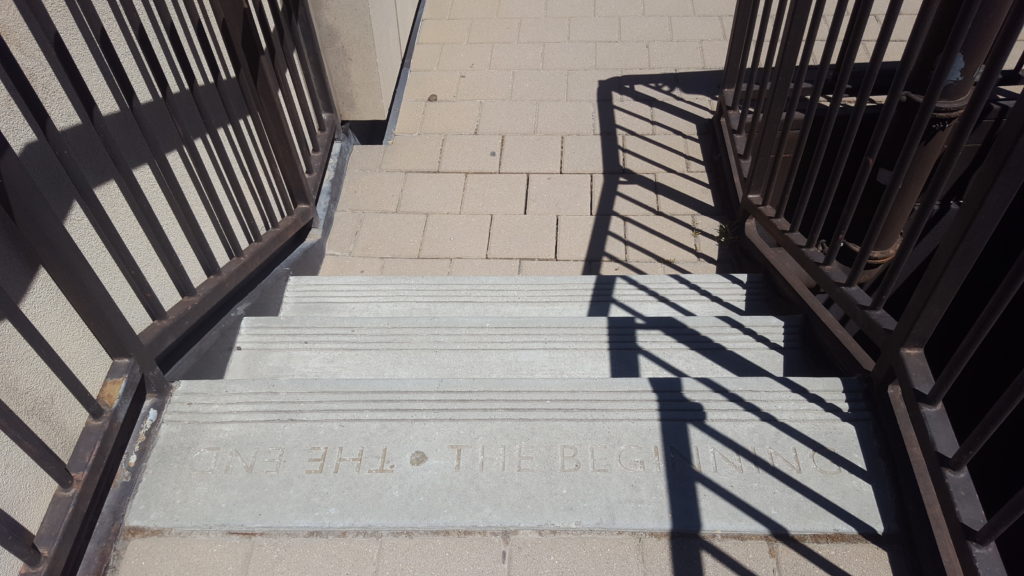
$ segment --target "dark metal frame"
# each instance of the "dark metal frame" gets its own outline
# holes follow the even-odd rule
[[[91,2],[67,0],[76,26],[119,109],[114,115],[101,113],[73,56],[44,4],[30,0],[14,0],[17,8],[83,124],[79,134],[58,130],[11,47],[0,38],[0,79],[39,139],[34,148],[15,152],[5,134],[0,136],[0,231],[17,242],[13,248],[49,275],[113,362],[96,398],[19,308],[17,295],[0,285],[0,311],[89,415],[69,461],[64,463],[14,411],[0,401],[0,429],[57,483],[56,492],[36,534],[0,510],[0,545],[25,563],[22,574],[61,574],[71,572],[85,551],[143,405],[166,396],[170,389],[162,368],[203,323],[214,316],[232,294],[309,226],[338,122],[307,2],[286,0],[224,0],[138,5],[107,0],[119,35],[128,39],[128,46],[114,46],[113,33]],[[95,197],[92,177],[70,143],[75,140],[93,142],[104,169],[120,190],[180,299],[165,309],[140,265],[139,256],[124,240],[122,227]],[[63,210],[73,202],[80,206],[151,321],[138,333],[63,223]],[[132,169],[140,162],[148,165],[205,277],[194,285],[182,262],[185,253],[174,247]],[[191,204],[165,155],[178,151],[202,205]],[[28,167],[43,163],[62,176],[66,190],[41,190]],[[132,66],[142,75],[145,86],[133,85],[125,70]],[[198,210],[206,213],[214,233],[203,231]],[[213,165],[203,165],[200,147],[209,154]],[[215,244],[228,256],[222,264],[217,260]],[[127,150],[124,139],[141,149]],[[143,104],[142,91],[153,99]]]
[[[1024,397],[1024,372],[1006,384],[1001,399],[958,438],[942,401],[1024,282],[1024,257],[1018,257],[944,369],[935,375],[924,351],[1006,212],[1024,185],[1024,105],[1004,105],[1009,111],[987,137],[988,147],[976,158],[966,186],[954,192],[954,173],[962,169],[966,146],[992,107],[1000,83],[1019,82],[1023,57],[1013,70],[1003,68],[1024,24],[1024,1],[924,1],[902,58],[893,73],[882,75],[884,61],[902,1],[890,2],[869,62],[856,62],[872,1],[839,0],[816,65],[813,48],[824,18],[825,0],[738,0],[714,129],[739,209],[747,216],[746,237],[780,280],[802,302],[849,366],[871,374],[903,450],[912,488],[932,533],[920,547],[935,559],[935,570],[948,574],[1006,574],[995,540],[1024,514],[1024,485],[1008,502],[986,515],[969,471],[970,460],[1007,421]],[[890,299],[915,269],[921,275],[906,305],[891,310]],[[947,74],[958,61],[963,66],[959,79]],[[948,205],[948,217],[940,218],[938,207]],[[896,129],[898,116],[910,120]]]

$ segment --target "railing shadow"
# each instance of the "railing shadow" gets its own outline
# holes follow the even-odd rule
[[[739,461],[784,486],[802,506],[813,507],[835,519],[845,530],[886,549],[893,573],[904,574],[907,568],[890,545],[895,514],[886,483],[885,469],[877,457],[861,464],[829,447],[828,438],[820,438],[768,410],[715,378],[697,378],[698,382],[744,412],[747,417],[807,451],[835,471],[869,485],[883,521],[881,530],[804,482],[794,470],[778,465],[771,452],[740,442],[723,432],[708,412],[682,419],[672,409],[681,401],[689,401],[685,387],[687,367],[674,365],[641,345],[644,331],[679,335],[680,320],[648,318],[630,303],[615,300],[616,285],[639,291],[669,309],[676,318],[696,315],[685,304],[675,303],[635,276],[601,276],[596,279],[589,315],[608,317],[609,331],[632,335],[632,345],[618,347],[609,354],[612,377],[641,377],[652,370],[675,377],[649,378],[651,389],[658,396],[662,439],[666,453],[682,454],[673,461],[667,455],[664,470],[672,524],[671,553],[674,574],[701,574],[706,558],[739,575],[756,573],[709,538],[694,537],[706,532],[700,502],[710,494],[760,527],[757,532],[770,537],[776,552],[782,545],[825,574],[847,574],[840,566],[800,534],[795,534],[772,513],[746,500],[715,472],[700,464],[700,442],[713,442]],[[736,225],[729,219],[734,203],[721,195],[728,187],[717,185],[709,165],[716,155],[710,135],[711,99],[716,97],[720,72],[622,76],[600,83],[597,98],[602,140],[604,184],[599,193],[587,261],[615,263],[629,271],[643,273],[639,263],[651,258],[675,273],[706,271],[709,263],[719,275],[743,271],[735,243],[723,242],[714,253],[701,246],[700,239],[721,242]],[[846,394],[846,409],[790,377],[828,374],[827,369],[788,335],[779,342],[765,338],[739,320],[741,315],[759,312],[754,301],[742,306],[720,297],[684,276],[677,276],[676,281],[720,306],[723,323],[782,357],[782,375],[714,342],[710,337],[690,333],[676,340],[734,376],[769,378],[796,401],[855,427],[857,441],[864,455],[878,453],[870,423],[860,422],[852,407],[864,401],[856,389]],[[699,224],[698,217],[720,224],[717,236]],[[625,253],[614,254],[612,247],[625,246]],[[686,260],[702,262],[704,267],[687,265]]]

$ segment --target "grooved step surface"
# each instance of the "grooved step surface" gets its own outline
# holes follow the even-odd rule
[[[317,318],[313,317],[245,318],[226,372],[226,378],[283,377],[414,378],[577,378],[683,376],[777,376],[802,374],[807,370],[799,348],[800,319],[761,316],[753,317],[687,317],[638,320],[630,318]]]
[[[886,531],[888,491],[859,382],[816,378],[756,378],[660,379],[624,378],[571,380],[309,380],[197,381],[180,383],[160,423],[157,441],[125,523],[132,528],[246,531],[291,530],[435,530],[558,529],[765,533],[877,533]]]
[[[538,421],[583,421],[606,420],[754,421],[759,420],[852,421],[869,419],[861,381],[826,378],[751,378],[737,379],[650,379],[628,378],[602,379],[537,379],[397,380],[353,379],[329,381],[279,380],[245,382],[217,381],[184,384],[175,394],[175,409],[165,416],[164,422],[203,423],[310,422],[415,420],[486,420],[497,414],[509,420]]]
[[[762,278],[743,275],[701,275],[651,276],[505,277],[396,277],[378,278],[356,277],[294,277],[290,279],[280,315],[339,316],[579,316],[678,316],[701,315],[725,316],[767,312],[772,294],[771,289]]]

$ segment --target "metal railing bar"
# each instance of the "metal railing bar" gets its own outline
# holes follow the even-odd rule
[[[194,141],[199,143],[196,147],[198,153],[200,145],[205,153],[200,155],[200,166],[210,185],[209,192],[217,201],[223,215],[222,225],[237,249],[230,254],[234,258],[242,249],[241,240],[248,244],[255,240],[257,233],[251,215],[243,212],[238,200],[233,181],[228,181],[222,167],[223,159],[219,140],[211,135],[209,129],[212,125],[204,109],[203,103],[194,92],[195,86],[194,75],[187,65],[187,57],[183,54],[180,42],[156,15],[151,5],[145,3],[146,20],[150,25],[164,59],[158,60],[154,52],[153,65],[170,73],[175,83],[166,93],[169,100],[178,101],[180,114],[175,118]],[[125,4],[125,11],[145,29],[141,16],[131,4]],[[230,209],[230,213],[223,210],[225,203]],[[220,186],[214,185],[214,177]]]
[[[168,117],[188,154],[190,174],[202,185],[197,186],[213,225],[217,230],[228,258],[232,258],[241,251],[238,233],[232,224],[219,193],[205,165],[208,154],[200,154],[200,141],[206,149],[204,134],[195,128],[198,114],[195,103],[183,87],[182,80],[175,69],[171,67],[166,70],[158,55],[150,33],[133,6],[108,0],[112,11],[128,37],[134,36],[139,47],[138,66],[140,70],[149,70],[157,86],[154,97],[167,103],[169,113]]]
[[[944,474],[938,462],[934,442],[929,440],[933,424],[943,426],[936,439],[939,443],[954,440],[943,406],[935,411],[939,417],[931,425],[927,422],[915,398],[916,390],[927,386],[932,374],[922,349],[895,349],[889,370],[877,365],[875,377],[885,378],[886,390],[912,470],[941,566],[948,575],[964,574],[962,558],[970,555],[966,541],[966,527],[957,516],[956,506],[952,500],[947,481],[949,476]],[[976,504],[976,493],[968,489],[965,505]],[[977,514],[977,506],[972,506],[971,514]]]
[[[739,119],[736,129],[737,133],[745,132],[744,127],[751,104],[753,87],[757,80],[761,60],[761,56],[764,45],[764,39],[774,0],[765,0],[760,19],[756,39],[754,43],[754,52],[750,64],[747,68],[749,75],[746,85],[746,90],[742,102]],[[767,77],[767,61],[763,73]],[[758,90],[764,90],[762,85]],[[778,0],[782,3],[786,0]]]
[[[919,149],[918,143],[926,131],[947,79],[941,71],[933,75],[916,115],[907,135],[882,198],[875,211],[859,251],[852,264],[847,281],[848,285],[856,284],[864,270],[900,191],[913,160]],[[936,70],[943,71],[951,68],[963,45],[980,6],[977,2],[964,3],[958,13],[956,22],[940,57]],[[838,252],[838,246],[831,246],[832,250]]]
[[[800,161],[810,136],[815,116],[831,64],[833,54],[842,25],[842,19],[837,16],[833,20],[826,38],[812,91],[808,99],[807,107],[803,114],[798,141],[792,156],[793,160],[788,170],[776,211],[779,215],[785,215],[794,185],[799,172]],[[844,14],[849,0],[839,0],[834,14]],[[768,190],[770,195],[774,190],[774,177],[770,182],[773,187]],[[788,133],[789,122],[784,133]],[[813,47],[813,39],[808,44]]]
[[[940,244],[946,233],[950,228],[959,210],[958,205],[950,205],[946,211],[930,229],[927,235],[914,245],[908,258],[908,263],[900,271],[894,282],[893,290],[903,285],[915,271],[925,264]],[[884,306],[874,306],[872,302],[871,309],[880,311]]]
[[[780,68],[776,61],[776,55],[784,22],[789,21],[792,17],[793,10],[787,10],[787,0],[779,0],[768,44],[768,51],[765,57],[763,73],[758,90],[757,100],[755,106],[751,111],[751,128],[748,135],[747,144],[744,149],[742,158],[749,159],[754,150],[759,149],[767,131],[762,125],[762,118],[767,118],[764,108],[767,100],[769,91],[776,92],[775,86],[782,81]],[[791,31],[787,27],[786,36]]]
[[[757,199],[743,199],[743,207],[751,213],[755,219],[772,237],[831,298],[836,301],[861,328],[871,341],[880,345],[888,339],[896,325],[896,321],[883,310],[873,311],[868,309],[867,304],[871,299],[858,287],[846,287],[841,282],[844,272],[835,266],[824,267],[820,264],[824,256],[817,250],[804,247],[805,241],[801,234],[794,232],[784,232],[773,210],[767,206],[760,206]]]
[[[313,76],[313,85],[318,94],[321,107],[318,112],[323,122],[321,131],[333,133],[334,128],[331,124],[336,120],[336,112],[330,88],[328,84],[322,52],[317,37],[312,15],[310,11],[308,0],[304,0],[300,2],[281,2],[295,9],[295,20],[296,30],[300,31],[299,38],[305,57],[305,63],[310,71],[318,71]]]
[[[317,141],[316,135],[324,130],[323,118],[319,110],[323,107],[318,99],[310,72],[305,60],[301,41],[296,40],[302,32],[295,17],[294,6],[286,6],[284,2],[277,0],[269,0],[269,4],[278,26],[281,26],[288,39],[285,56],[288,61],[290,69],[294,70],[293,77],[304,93],[305,97],[301,104],[312,121],[312,132],[316,154],[322,152]]]
[[[29,457],[64,490],[70,489],[74,485],[74,480],[65,463],[6,403],[0,400],[0,431],[5,435],[24,453]]]
[[[757,21],[757,0],[737,0],[737,7],[730,36],[723,85],[723,94],[730,90],[730,95],[726,104],[729,110],[735,110],[739,109],[740,92],[743,85],[751,82],[744,82],[749,70],[747,63],[750,53],[750,36]]]
[[[94,419],[100,418],[104,413],[103,409],[81,381],[25,314],[21,310],[5,289],[0,288],[0,315],[6,319],[30,346],[69,392],[87,412]]]
[[[833,166],[826,185],[821,206],[819,206],[808,235],[808,248],[816,245],[819,239],[847,165],[874,86],[902,5],[902,0],[895,0],[889,5],[870,60],[869,69],[858,93],[853,116],[849,121],[839,153],[833,160]],[[931,25],[937,1],[924,10],[915,22],[914,32],[910,37],[917,41],[910,46],[905,54],[910,54],[910,61],[906,55],[900,65],[900,70],[890,87],[881,116],[874,128],[868,150],[881,146],[893,117],[898,100],[925,38],[924,31]],[[859,203],[859,199],[868,175],[863,173],[866,162],[866,156],[862,161],[861,171],[847,195],[846,206],[852,220],[853,210]],[[831,264],[835,258],[830,245],[826,263]],[[840,223],[840,230],[850,223],[843,224],[843,216]]]
[[[764,122],[760,129],[755,131],[754,137],[756,142],[752,148],[758,152],[751,162],[749,193],[766,195],[762,188],[771,185],[764,177],[764,164],[768,161],[767,150],[761,149],[770,145],[770,138],[776,138],[788,95],[795,105],[798,100],[804,82],[793,83],[793,74],[799,54],[804,30],[806,26],[811,0],[795,0],[790,7],[785,21],[785,32],[781,40],[783,48],[774,67],[775,74],[770,86],[762,92],[762,96],[771,91],[771,99],[767,110],[763,116]],[[780,146],[784,146],[786,138],[778,138]],[[782,156],[777,156],[775,160],[780,160]]]
[[[68,465],[35,433],[23,419],[18,417],[4,401],[0,400],[0,432],[5,436],[27,455],[63,490],[67,490],[75,485],[75,480],[68,469]]]
[[[281,13],[282,20],[281,24],[290,26],[295,52],[296,64],[302,75],[305,86],[310,99],[311,110],[316,123],[315,127],[317,132],[321,132],[326,129],[323,111],[329,108],[325,103],[324,96],[317,85],[317,75],[313,74],[313,70],[318,70],[307,52],[307,44],[303,41],[302,22],[297,5],[305,2],[277,2],[277,8]]]
[[[29,566],[37,566],[42,560],[42,554],[34,543],[34,535],[20,523],[0,508],[0,546]]]
[[[136,91],[131,85],[124,68],[118,57],[108,34],[93,5],[75,0],[66,2],[110,90],[122,109],[131,114],[135,131],[144,139],[148,148],[142,152],[151,159],[150,168],[192,251],[206,275],[214,273],[219,267],[209,244],[204,236],[194,213],[180,192],[180,184],[171,185],[174,174],[164,154],[155,154],[152,150],[160,150],[159,146],[140,118],[138,108],[141,104]]]
[[[1011,526],[1024,515],[1024,488],[1022,488],[982,527],[974,538],[977,543],[982,546],[987,546],[993,543]]]
[[[65,95],[91,137],[103,144],[96,149],[113,168],[111,175],[138,222],[142,231],[179,295],[184,296],[194,293],[194,286],[163,226],[148,200],[130,164],[125,158],[123,149],[124,139],[105,118],[90,92],[87,84],[74,62],[74,57],[41,2],[16,0],[16,4],[51,69],[63,88]]]
[[[305,173],[312,173],[311,141],[316,139],[315,131],[311,136],[299,110],[293,84],[290,80],[288,67],[283,56],[284,52],[277,34],[273,33],[265,12],[262,8],[250,3],[249,9],[242,12],[260,31],[262,37],[266,43],[260,57],[266,59],[276,79],[276,93],[286,112],[286,118],[297,149],[304,163]],[[261,6],[266,5],[260,0],[256,1]]]
[[[0,37],[0,81],[6,88],[34,132],[38,135],[37,148],[56,160],[57,164],[62,169],[61,179],[67,183],[67,189],[53,190],[51,194],[57,194],[77,200],[104,246],[107,250],[143,308],[151,319],[161,318],[165,312],[150,283],[113,222],[96,196],[92,187],[78,165],[74,162],[72,153],[63,136],[53,123],[9,49],[4,39]]]
[[[883,307],[899,283],[904,268],[909,262],[912,253],[931,218],[968,141],[977,123],[989,102],[989,97],[1001,78],[1001,69],[1013,48],[1021,28],[1024,24],[1024,3],[1019,2],[1014,4],[1004,26],[994,44],[991,57],[975,89],[975,94],[955,127],[955,131],[945,149],[929,185],[929,190],[904,234],[903,245],[884,275],[873,296],[872,308],[879,309]]]
[[[962,471],[985,445],[1021,402],[1024,398],[1024,370],[1022,370],[998,399],[993,406],[975,426],[969,435],[961,444],[949,462],[948,467],[955,471]]]
[[[76,479],[75,490],[57,491],[45,512],[35,538],[36,547],[45,552],[42,564],[22,572],[20,576],[50,576],[67,573],[89,534],[88,520],[93,506],[102,502],[102,498],[116,481],[110,477],[112,466],[115,473],[125,454],[127,445],[146,394],[138,364],[129,360],[119,359],[113,361],[105,376],[100,395],[106,399],[108,409],[103,419],[87,421],[68,460],[68,468]]]
[[[267,133],[259,114],[249,114],[244,123],[248,129],[250,139],[255,143],[254,153],[273,185],[274,202],[282,219],[293,212],[294,207],[287,192],[283,174],[275,156],[268,143]],[[229,55],[228,41],[226,42],[222,30],[211,21],[210,6],[205,3],[198,10],[197,15],[209,39],[217,43],[217,54]],[[251,99],[247,98],[241,77],[233,62],[229,58],[223,63],[224,79],[231,88],[231,93],[234,98],[242,98],[238,105],[254,111]],[[228,83],[228,73],[234,74]]]
[[[289,27],[284,25],[278,4],[270,0],[263,3],[262,13],[267,21],[268,33],[276,37],[280,59],[284,61],[285,68],[290,78],[290,84],[294,93],[294,103],[301,120],[301,124],[305,125],[311,153],[319,153],[320,149],[317,135],[319,127],[314,114],[310,111],[308,105],[311,101],[306,91],[298,68],[295,63],[294,56],[297,50],[294,43]],[[276,35],[270,28],[271,22],[276,30]]]
[[[219,97],[198,90],[197,71],[193,70],[185,48],[186,44],[164,2],[151,3],[143,4],[148,19],[153,25],[165,54],[168,67],[179,72],[184,81],[183,88],[193,101],[202,127],[202,141],[213,150],[209,164],[224,187],[226,197],[238,222],[247,243],[255,242],[262,232],[259,228],[230,160],[230,156],[219,134],[210,128],[223,124],[215,119],[228,117],[219,102]]]
[[[1024,164],[1011,159],[1024,157],[1024,106],[1017,106],[1010,111],[989,152],[969,183],[964,202],[950,231],[941,244],[902,314],[895,341],[909,347],[921,347],[928,341],[986,245],[1024,182]]]
[[[169,27],[173,27],[184,49],[191,57],[189,64],[205,85],[214,86],[216,98],[209,98],[210,119],[215,121],[219,116],[225,120],[222,124],[225,128],[220,135],[221,144],[225,149],[225,157],[230,156],[230,162],[223,167],[235,175],[238,200],[251,213],[255,212],[259,219],[255,229],[255,237],[272,227],[277,219],[269,203],[261,197],[262,190],[248,149],[240,145],[243,140],[239,132],[238,121],[245,113],[229,106],[223,85],[220,81],[220,69],[210,43],[203,30],[193,19],[182,12],[180,0],[161,4],[160,11]],[[168,6],[172,7],[173,12],[168,11]]]
[[[273,227],[278,221],[270,201],[257,175],[257,170],[248,146],[242,145],[245,141],[241,132],[240,119],[245,117],[248,111],[229,104],[229,102],[238,103],[226,94],[226,83],[222,82],[219,66],[210,40],[206,35],[204,29],[191,13],[186,17],[181,11],[179,1],[172,2],[178,23],[185,22],[189,24],[180,26],[179,36],[187,39],[187,44],[196,62],[205,62],[206,66],[199,66],[198,70],[204,82],[216,87],[217,98],[211,100],[214,115],[222,114],[226,121],[224,133],[231,154],[238,169],[245,181],[249,194],[245,194],[245,190],[239,189],[240,200],[247,206],[250,212],[255,208],[263,226],[262,230],[257,230],[257,235]],[[168,12],[167,19],[175,21]]]
[[[189,129],[185,119],[189,114],[184,97],[174,94],[160,63],[148,34],[137,14],[115,0],[108,0],[109,7],[120,28],[135,61],[137,69],[146,83],[155,107],[148,108],[155,117],[147,125],[155,138],[168,134],[176,137],[178,144],[175,148],[183,151],[180,158],[208,218],[227,257],[231,258],[242,250],[222,204],[207,171],[199,167],[205,163],[194,141],[200,136]],[[171,130],[164,129],[163,124],[169,125]]]
[[[250,108],[269,121],[264,121],[265,130],[279,165],[282,169],[289,193],[295,195],[292,199],[295,206],[313,203],[314,194],[302,168],[304,162],[295,148],[284,117],[286,113],[276,97],[276,81],[266,59],[262,56],[254,61],[246,61],[243,55],[259,53],[260,45],[251,21],[244,18],[240,6],[233,6],[230,14],[225,13],[225,6],[219,3],[211,3],[223,37],[231,41],[225,43],[226,50],[241,81],[242,91]],[[263,113],[268,110],[275,110],[277,114]]]
[[[874,170],[878,155],[888,135],[907,82],[915,67],[927,36],[927,29],[932,25],[939,2],[934,2],[923,8],[916,21],[898,70],[891,84],[879,118],[873,128],[871,138],[863,155],[855,178],[846,198],[837,226],[832,235],[825,262],[830,264],[835,261],[842,247],[868,181]],[[871,69],[863,83],[869,89],[874,83],[898,16],[898,10],[894,14],[887,13],[872,57]],[[826,214],[820,213],[811,235],[816,241],[824,224]],[[834,185],[838,186],[842,171],[837,169],[833,171]],[[846,161],[844,157],[843,162],[844,168]]]
[[[799,89],[804,85],[812,54],[811,48],[817,35],[825,8],[826,0],[817,0],[807,30],[804,48],[797,74],[792,86],[797,88],[791,96],[781,128],[782,135],[789,134],[801,99]],[[780,137],[776,145],[774,159],[765,184],[764,194],[764,204],[775,205],[774,198],[776,188],[775,182],[781,167],[787,141],[787,137]],[[784,206],[780,205],[776,207],[776,213],[784,215]],[[775,134],[770,130],[768,134]]]
[[[162,373],[145,351],[139,338],[70,234],[50,208],[39,201],[41,194],[4,136],[0,132],[0,197],[6,196],[12,214],[0,209],[0,231],[12,238],[25,238],[22,248],[31,251],[111,358],[136,358],[144,374],[155,390],[165,390],[168,385]]]
[[[959,345],[936,380],[935,387],[928,393],[927,404],[935,405],[943,400],[986,337],[1010,304],[1024,283],[1024,254],[1021,254],[994,293],[990,296],[984,308],[962,339]]]
[[[831,98],[821,137],[822,141],[830,140],[842,107],[842,100],[846,92],[847,86],[854,67],[857,50],[850,50],[841,61],[835,91]],[[790,233],[800,230],[807,207],[812,197],[816,182],[827,152],[828,146],[818,146],[811,160],[789,229]],[[871,0],[864,0],[855,4],[852,19],[846,30],[846,39],[858,47],[870,16],[870,10],[873,3]],[[823,90],[826,73],[822,69],[822,77],[818,81]],[[805,142],[810,135],[807,129],[808,137],[801,135]],[[795,182],[796,174],[792,174],[791,179]]]
[[[313,209],[308,205],[296,206],[294,213],[282,220],[277,227],[269,231],[258,241],[246,248],[242,255],[226,263],[218,274],[209,278],[197,288],[197,294],[192,298],[184,299],[169,309],[167,319],[152,323],[139,333],[139,337],[147,350],[170,351],[200,319],[210,312],[239,285],[241,281],[255,272],[292,239],[297,233],[310,224],[313,218]]]

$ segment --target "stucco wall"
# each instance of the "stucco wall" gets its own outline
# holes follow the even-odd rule
[[[339,115],[344,120],[383,120],[387,117],[419,0],[310,0],[310,6]]]

